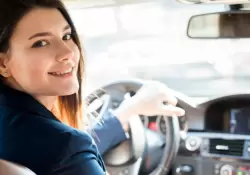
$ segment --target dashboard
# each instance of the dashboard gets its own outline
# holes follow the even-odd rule
[[[187,137],[181,140],[180,146],[177,157],[174,161],[172,168],[169,175],[245,175],[250,174],[250,98],[250,94],[240,94],[226,95],[212,99],[210,99],[202,103],[195,103],[192,98],[186,96],[176,91],[175,95],[178,99],[178,106],[186,110],[184,118],[179,118],[180,128],[183,129],[187,123],[188,127]],[[160,116],[141,116],[141,119],[145,127],[164,135],[166,131],[164,117]],[[124,99],[126,95],[132,97],[135,93],[121,86],[115,90],[109,92],[113,98],[112,108],[116,108]]]
[[[186,112],[185,116],[179,118],[180,128],[183,130],[188,123],[187,139],[181,141],[181,146],[177,157],[174,163],[172,171],[169,173],[172,175],[244,175],[250,175],[250,94],[240,94],[236,95],[229,95],[216,98],[200,104],[195,104],[188,100],[184,100],[184,96],[178,96],[178,106],[184,108]],[[163,116],[141,116],[141,119],[145,127],[164,135],[166,132],[166,128],[165,121]]]
[[[199,174],[208,175],[250,175],[250,94],[235,94],[233,95],[228,95],[209,100],[201,104],[192,105],[187,101],[183,101],[179,98],[179,105],[186,110],[186,115],[185,117],[189,125],[187,136],[186,140],[182,140],[178,155],[175,161],[171,174],[176,175],[201,175]]]

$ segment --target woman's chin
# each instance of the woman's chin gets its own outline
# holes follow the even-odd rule
[[[79,86],[75,87],[71,87],[65,88],[60,88],[60,91],[58,88],[57,92],[57,96],[67,96],[78,93],[79,89]]]
[[[75,92],[63,93],[62,93],[59,95],[57,96],[69,96],[77,93],[76,90]]]

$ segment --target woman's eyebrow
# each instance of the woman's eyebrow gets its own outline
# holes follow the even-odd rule
[[[66,25],[63,29],[63,31],[65,31],[72,28],[71,27],[70,25]]]
[[[40,32],[42,33],[37,33],[33,35],[30,37],[29,36],[29,40],[30,40],[37,37],[47,36],[51,36],[52,34],[49,32]],[[65,31],[71,28],[69,25],[66,25],[63,29],[63,31]]]

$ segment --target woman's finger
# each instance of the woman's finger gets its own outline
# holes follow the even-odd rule
[[[177,98],[175,97],[171,89],[170,89],[165,85],[163,83],[161,87],[159,84],[160,89],[162,93],[161,96],[162,94],[164,102],[166,102],[171,105],[176,106],[178,102]]]
[[[178,102],[177,98],[173,95],[172,94],[169,90],[164,91],[164,95],[163,93],[164,97],[164,102],[166,102],[171,105],[174,106],[176,106]]]
[[[185,115],[185,111],[181,108],[175,106],[169,105],[162,105],[161,113],[163,113],[160,115],[168,116],[172,116],[176,115],[177,116],[181,116]]]

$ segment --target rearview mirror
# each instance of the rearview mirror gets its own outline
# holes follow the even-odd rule
[[[188,24],[187,33],[188,37],[193,38],[205,38],[207,39],[212,38],[210,39],[217,38],[250,38],[250,11],[240,11],[234,12],[230,11],[228,12],[224,12],[205,14],[193,16],[190,19]]]
[[[188,4],[224,4],[228,5],[239,4],[248,4],[249,2],[249,0],[177,0],[177,1]]]

